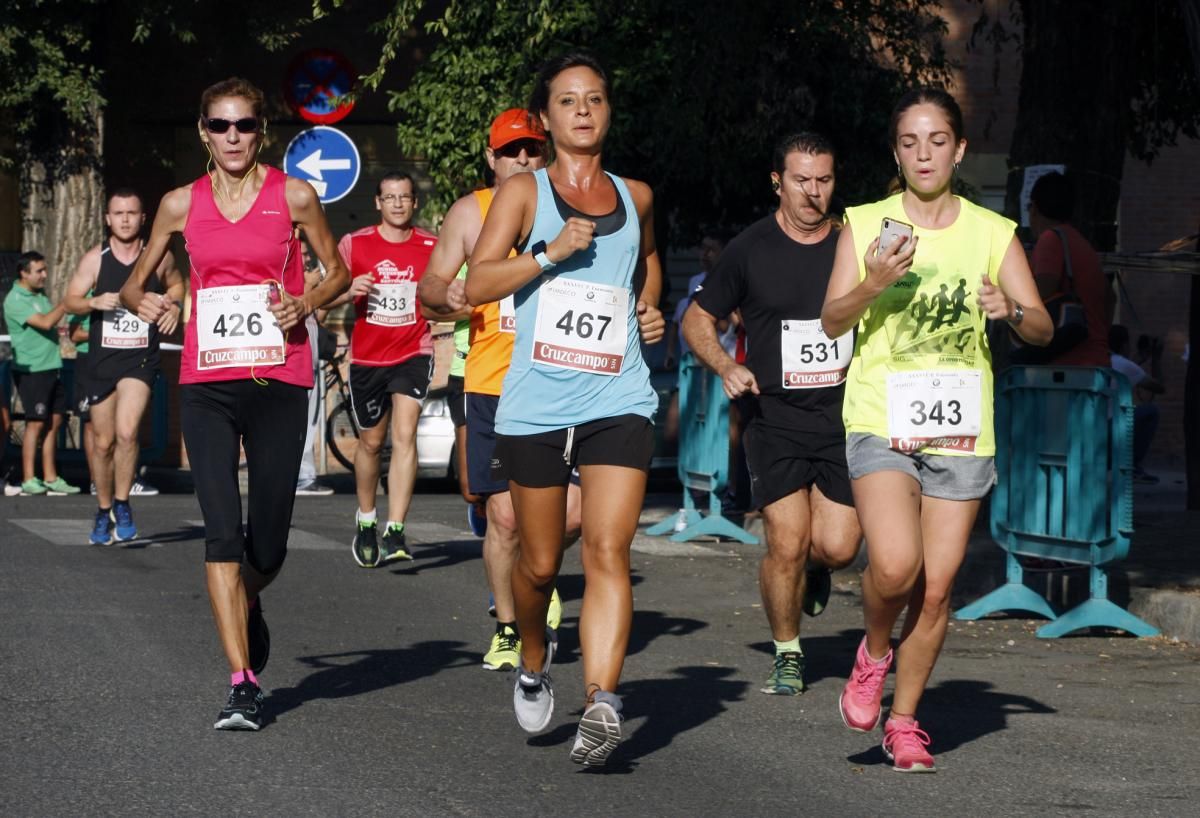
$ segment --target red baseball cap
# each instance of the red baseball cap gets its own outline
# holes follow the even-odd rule
[[[526,109],[520,108],[513,108],[502,112],[491,123],[488,146],[494,150],[514,141],[522,139],[532,139],[544,142],[547,138],[540,123],[532,118]]]

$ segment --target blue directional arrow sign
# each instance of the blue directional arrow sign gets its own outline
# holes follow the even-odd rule
[[[358,181],[361,165],[359,154],[352,140],[340,130],[327,126],[316,126],[298,133],[289,143],[285,153],[284,166],[285,173],[303,179],[313,185],[322,203],[326,204],[337,201],[349,194]]]

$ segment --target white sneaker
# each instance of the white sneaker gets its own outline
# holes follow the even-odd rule
[[[552,683],[548,673],[533,673],[521,666],[517,674],[513,695],[514,709],[519,725],[527,732],[536,733],[546,728],[552,717],[554,706],[554,697]]]
[[[19,483],[12,483],[5,480],[0,480],[3,483],[4,495],[8,497],[20,496],[21,492],[21,487]]]
[[[622,703],[620,697],[613,693],[600,691],[594,695],[592,704],[587,707],[582,716],[570,755],[571,761],[586,766],[602,766],[622,740],[621,717]]]

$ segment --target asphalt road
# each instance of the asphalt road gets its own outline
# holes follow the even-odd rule
[[[639,536],[633,556],[637,616],[624,679],[626,741],[603,771],[582,771],[567,758],[582,698],[576,622],[583,585],[577,548],[566,557],[560,589],[566,601],[561,653],[554,672],[559,702],[550,730],[533,738],[520,731],[511,712],[512,676],[482,671],[478,663],[491,632],[478,541],[465,532],[462,501],[449,494],[417,496],[409,523],[417,559],[392,570],[359,570],[349,552],[354,499],[343,494],[298,502],[290,556],[279,579],[262,598],[274,639],[271,663],[263,675],[271,721],[260,733],[221,733],[211,727],[228,685],[203,587],[201,515],[191,495],[165,495],[134,502],[144,539],[128,547],[86,547],[91,498],[0,498],[0,814],[27,816],[56,815],[598,815],[761,816],[772,815],[1198,815],[1200,798],[1200,648],[1104,635],[1038,641],[1029,623],[1016,619],[954,624],[918,717],[933,738],[938,775],[902,776],[885,765],[878,739],[845,730],[835,704],[862,630],[854,574],[841,574],[830,610],[804,628],[810,692],[792,699],[757,692],[770,666],[769,635],[757,600],[757,547],[671,545]]]

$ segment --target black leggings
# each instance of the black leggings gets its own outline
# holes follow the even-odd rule
[[[307,389],[269,379],[264,386],[250,379],[186,385],[181,386],[181,423],[197,496],[205,523],[206,562],[246,562],[263,575],[271,575],[284,563],[299,470],[307,428]],[[244,531],[238,478],[239,442],[245,449],[248,471],[248,513]]]

